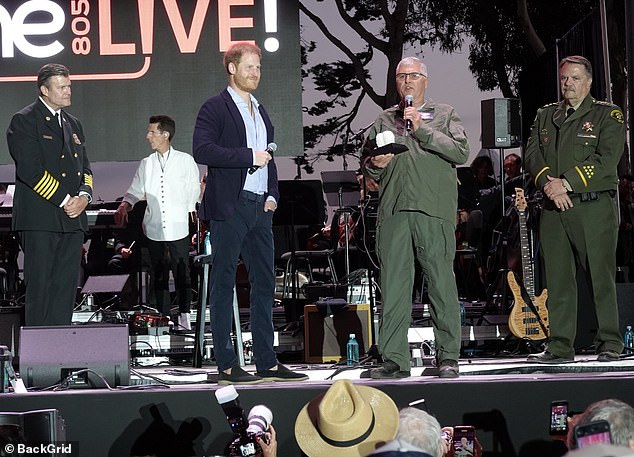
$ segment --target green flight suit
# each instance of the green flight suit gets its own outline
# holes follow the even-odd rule
[[[422,122],[420,128],[407,135],[402,108],[395,106],[382,112],[370,130],[368,145],[374,142],[379,132],[393,131],[396,142],[407,146],[409,150],[398,155],[383,169],[374,169],[369,161],[364,161],[365,172],[379,183],[379,213],[377,225],[377,249],[381,270],[381,290],[383,309],[378,341],[382,357],[398,364],[402,371],[410,371],[410,356],[407,336],[410,323],[415,256],[419,261],[427,281],[438,361],[458,360],[461,340],[460,310],[453,266],[455,251],[455,228],[457,213],[457,186],[456,165],[465,163],[469,154],[469,147],[461,119],[451,106],[427,101],[419,110]]]
[[[573,114],[566,118],[567,105],[562,102],[545,106],[538,111],[527,146],[525,157],[527,168],[539,189],[549,182],[547,176],[565,178],[573,189],[568,193],[574,206],[566,211],[559,211],[550,199],[545,198],[539,230],[548,294],[547,304],[550,324],[548,351],[555,356],[573,358],[577,321],[577,291],[576,274],[578,266],[583,268],[590,282],[588,289],[592,295],[599,327],[596,338],[597,351],[622,351],[623,347],[619,326],[615,279],[616,267],[615,257],[618,225],[615,198],[618,180],[617,165],[624,149],[625,133],[622,111],[611,103],[594,100],[589,94]]]

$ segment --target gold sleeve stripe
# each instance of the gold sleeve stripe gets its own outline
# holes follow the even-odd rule
[[[59,186],[59,181],[55,180],[53,180],[53,182],[49,189],[49,190],[43,197],[47,199],[47,200],[51,198],[52,196],[57,190]]]
[[[59,187],[59,181],[57,180],[45,170],[44,174],[37,184],[34,187],[34,191],[47,200],[51,198],[51,197]]]
[[[587,186],[587,181],[583,173],[579,168],[578,166],[575,166],[575,169],[580,176],[580,177],[583,182],[584,186],[588,187]]]
[[[534,181],[536,185],[539,178],[546,170],[550,169],[550,167],[546,166],[536,175],[536,176]]]
[[[89,174],[85,173],[84,176],[84,184],[91,188],[92,190],[93,186],[93,176]]]

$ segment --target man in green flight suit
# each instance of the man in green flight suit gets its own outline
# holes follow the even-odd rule
[[[582,56],[569,56],[560,61],[560,85],[564,101],[545,106],[538,111],[527,146],[525,157],[527,167],[537,186],[545,195],[539,230],[545,269],[550,327],[548,348],[542,353],[529,355],[528,361],[539,363],[566,363],[574,361],[574,344],[577,322],[577,268],[583,268],[590,283],[588,288],[595,304],[598,326],[595,342],[599,361],[606,362],[618,360],[623,347],[619,326],[615,279],[616,269],[615,255],[618,225],[617,206],[614,198],[617,187],[617,165],[624,149],[625,135],[623,112],[613,104],[595,100],[590,94],[592,79],[592,67],[590,62]]]
[[[364,372],[362,376],[377,379],[406,377],[410,375],[410,356],[407,335],[410,324],[415,258],[420,262],[428,285],[428,292],[432,305],[430,309],[436,343],[437,363],[440,377],[457,377],[459,373],[458,362],[461,338],[460,310],[453,266],[455,251],[455,229],[457,213],[457,184],[456,165],[465,163],[469,154],[469,146],[460,117],[451,106],[437,103],[425,98],[428,77],[426,65],[416,57],[405,57],[398,65],[396,71],[396,84],[401,103],[382,112],[370,130],[367,144],[370,148],[388,138],[407,147],[407,151],[397,155],[390,153],[390,145],[383,154],[365,157],[363,163],[364,173],[379,183],[379,217],[377,225],[377,248],[381,269],[382,314],[378,342],[384,362],[381,367]]]

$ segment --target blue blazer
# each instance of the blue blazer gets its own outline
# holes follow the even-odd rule
[[[196,121],[193,137],[193,156],[196,162],[207,166],[206,188],[200,207],[200,217],[204,220],[225,220],[232,216],[236,209],[240,193],[246,180],[248,170],[253,164],[253,156],[252,149],[246,146],[246,132],[242,116],[226,88],[219,94],[208,99],[200,108]],[[276,163],[272,159],[268,164],[268,188],[267,195],[274,197],[279,203],[279,195]],[[264,107],[260,104],[259,111],[265,123],[267,134],[267,144],[274,140],[274,128]]]

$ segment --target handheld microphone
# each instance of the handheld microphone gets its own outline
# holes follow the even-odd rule
[[[272,155],[277,149],[277,144],[273,142],[272,142],[267,145],[265,151]],[[252,174],[256,172],[261,167],[254,165],[255,166],[250,167],[248,171],[249,174]]]
[[[413,106],[413,96],[409,94],[407,95],[406,95],[404,99],[406,108],[407,107],[409,107]],[[413,127],[412,121],[408,118],[405,122],[407,132],[411,132],[411,131]]]

